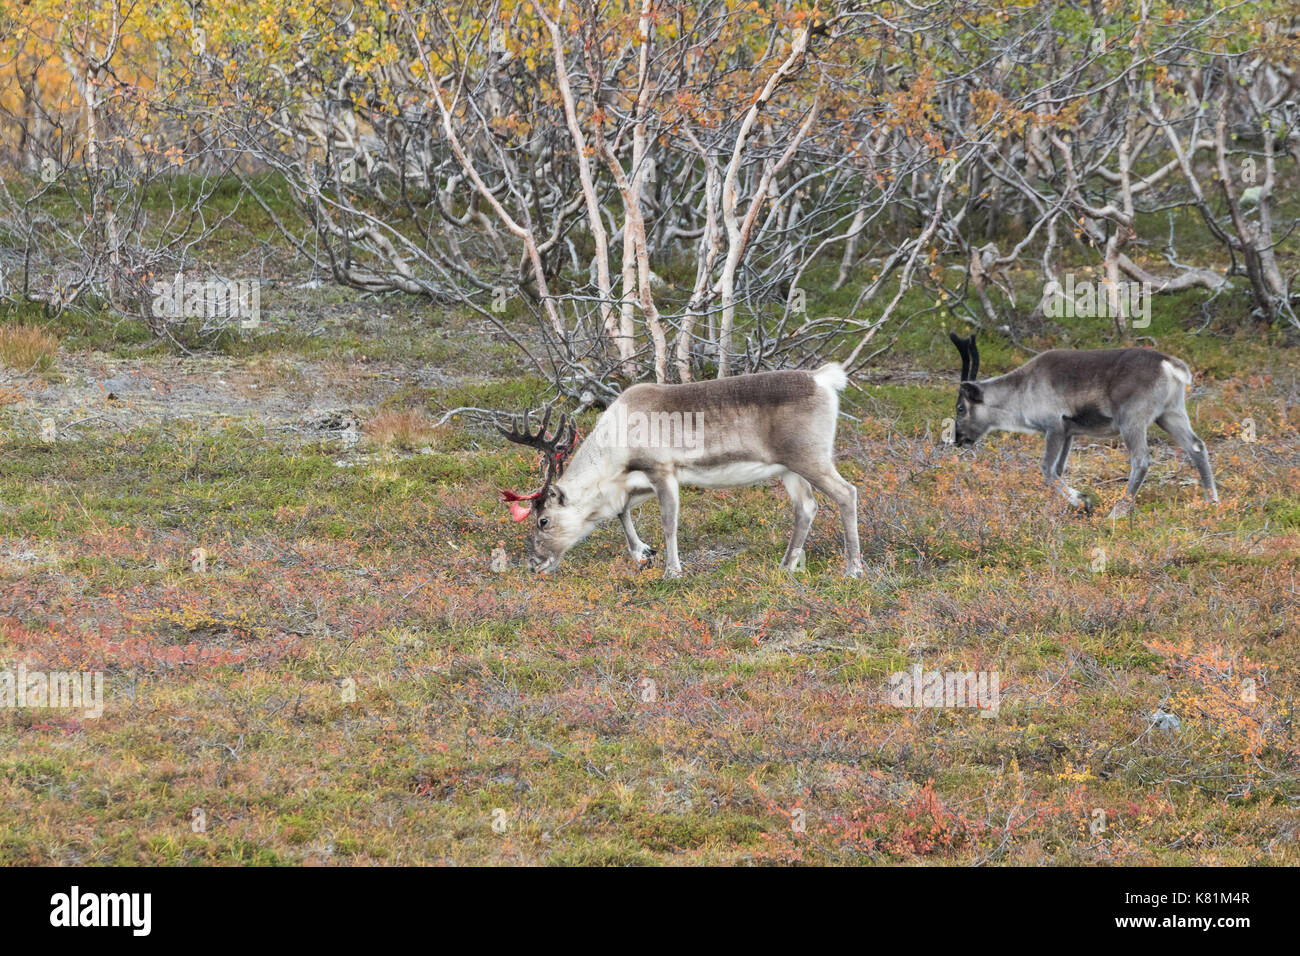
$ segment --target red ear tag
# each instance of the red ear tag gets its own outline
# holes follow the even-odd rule
[[[527,519],[531,513],[531,507],[523,504],[517,501],[508,502],[513,522],[521,522]]]

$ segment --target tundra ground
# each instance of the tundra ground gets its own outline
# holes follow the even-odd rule
[[[0,863],[931,863],[1299,864],[1300,738],[1293,719],[1300,682],[1300,381],[1290,348],[1203,324],[1193,296],[1167,302],[1151,334],[1199,373],[1190,400],[1194,423],[1211,449],[1223,502],[1216,510],[1201,502],[1193,468],[1152,430],[1154,461],[1135,516],[1115,524],[1100,516],[1123,488],[1127,464],[1119,444],[1076,445],[1068,473],[1102,500],[1098,517],[1078,515],[1041,485],[1038,437],[1006,435],[959,453],[938,440],[954,401],[955,357],[941,329],[917,330],[846,394],[837,442],[841,472],[858,487],[866,577],[846,581],[835,509],[823,500],[801,574],[777,572],[791,519],[781,486],[683,493],[681,580],[631,564],[616,525],[599,531],[545,579],[522,569],[523,531],[495,500],[495,488],[528,485],[534,463],[471,415],[441,416],[457,406],[518,408],[542,394],[501,341],[443,311],[335,296],[327,302],[282,303],[260,335],[224,353],[179,358],[111,327],[47,326],[64,341],[53,368],[5,372],[0,390],[0,667],[105,672],[105,713],[97,719],[50,708],[0,710]],[[998,674],[998,709],[892,707],[889,675],[911,669]],[[1004,371],[1028,354],[990,342],[984,372]],[[647,542],[662,541],[653,502],[637,521]],[[489,556],[500,541],[513,565],[495,574]],[[56,440],[41,440],[44,418],[56,423]]]

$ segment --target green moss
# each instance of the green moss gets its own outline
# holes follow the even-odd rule
[[[618,866],[651,866],[659,864],[657,858],[646,852],[629,840],[597,840],[585,843],[572,845],[555,850],[546,857],[546,864],[553,866],[567,867]]]
[[[644,818],[634,824],[634,832],[639,842],[647,849],[658,852],[695,849],[711,843],[726,845],[746,846],[752,844],[764,829],[762,822],[752,817],[726,812],[721,813],[672,815],[662,814]]]

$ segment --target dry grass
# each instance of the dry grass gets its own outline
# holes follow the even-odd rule
[[[46,372],[54,366],[59,348],[58,339],[40,327],[27,325],[0,326],[0,364],[20,372]]]
[[[365,424],[365,433],[370,444],[377,447],[394,447],[409,452],[429,443],[434,435],[434,427],[427,414],[420,409],[391,409],[379,412]]]

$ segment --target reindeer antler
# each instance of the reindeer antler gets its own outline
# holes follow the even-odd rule
[[[521,495],[508,491],[501,491],[502,499],[511,504],[511,511],[515,521],[522,521],[530,513],[515,503],[525,501],[532,501],[536,507],[540,507],[553,481],[562,475],[567,459],[574,447],[577,435],[576,426],[569,421],[566,414],[561,415],[556,431],[552,436],[547,433],[553,409],[549,404],[545,409],[540,425],[536,432],[531,431],[531,410],[526,410],[511,421],[511,426],[508,431],[497,424],[496,429],[511,442],[539,449],[544,455],[544,483],[540,489],[527,495]]]
[[[576,435],[576,426],[570,423],[566,414],[562,414],[554,435],[548,435],[547,432],[553,410],[551,406],[547,406],[539,427],[535,433],[531,429],[531,409],[512,419],[510,430],[506,430],[498,424],[496,429],[510,441],[541,450],[552,465],[560,465],[565,457],[572,451]]]

